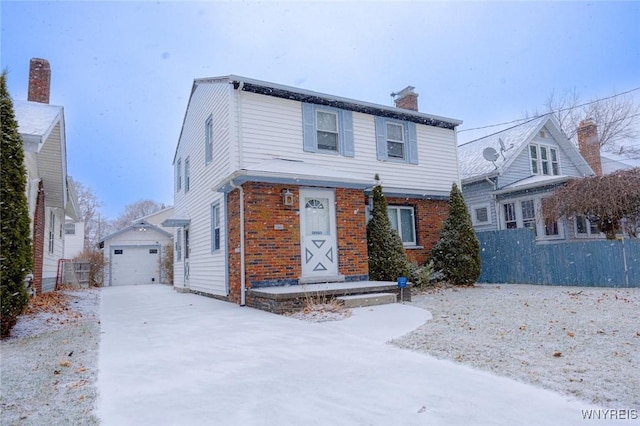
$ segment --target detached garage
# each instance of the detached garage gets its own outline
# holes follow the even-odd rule
[[[100,244],[106,261],[104,282],[105,286],[148,284],[165,283],[167,278],[162,275],[161,263],[163,250],[172,240],[172,235],[166,231],[144,220],[140,220],[128,227],[106,237]]]

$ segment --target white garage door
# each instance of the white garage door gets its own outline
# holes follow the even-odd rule
[[[142,247],[126,247],[112,248],[111,259],[111,286],[122,285],[149,284],[159,283],[160,250],[159,246],[146,246]]]

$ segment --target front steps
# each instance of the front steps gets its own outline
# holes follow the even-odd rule
[[[411,294],[410,285],[401,291],[396,282],[370,281],[357,281],[350,282],[307,284],[268,287],[248,289],[246,295],[246,305],[255,308],[278,314],[291,313],[301,310],[311,301],[327,301],[347,297],[351,297],[349,302],[354,304],[363,303],[376,303],[392,303],[404,301],[411,301]],[[380,294],[386,294],[383,298]],[[363,306],[373,306],[371,305],[359,305]]]
[[[335,298],[347,308],[351,308],[371,306],[394,303],[396,303],[397,295],[390,293],[373,293],[371,294],[366,294],[336,297],[338,298]]]

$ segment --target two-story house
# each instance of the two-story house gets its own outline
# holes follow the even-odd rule
[[[23,141],[27,179],[27,198],[32,227],[32,238],[34,262],[33,283],[36,293],[51,291],[55,288],[60,260],[64,258],[65,240],[65,222],[66,218],[76,221],[81,217],[74,192],[68,187],[64,107],[49,105],[51,72],[48,61],[36,58],[31,60],[27,101],[14,100],[14,107],[19,133]]]
[[[497,133],[460,145],[459,149],[460,171],[462,183],[462,192],[470,212],[475,230],[479,232],[508,229],[527,228],[533,232],[537,240],[556,240],[590,235],[594,227],[586,218],[574,218],[570,221],[544,221],[541,212],[543,200],[556,188],[571,179],[594,175],[594,172],[576,146],[568,140],[553,117],[548,115],[532,119]],[[588,128],[581,133],[588,133]]]
[[[245,293],[252,289],[313,283],[331,283],[368,280],[366,226],[369,198],[377,173],[382,182],[392,224],[401,236],[409,258],[423,263],[439,236],[448,208],[447,200],[453,183],[459,182],[457,158],[456,128],[462,121],[418,112],[416,94],[410,86],[397,95],[394,108],[231,75],[194,80],[173,163],[175,172],[174,216],[162,224],[175,227],[174,285],[176,289],[206,294],[245,305]]]

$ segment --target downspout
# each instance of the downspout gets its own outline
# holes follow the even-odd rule
[[[236,98],[236,120],[238,143],[238,169],[242,169],[244,166],[243,144],[242,123],[241,124],[242,117],[242,108],[240,96],[244,86],[244,82],[240,81],[237,87]]]
[[[246,306],[246,287],[245,264],[245,243],[244,204],[244,193],[242,185],[236,185],[231,179],[230,183],[231,187],[239,190],[239,204],[240,210],[239,214],[240,226],[240,287],[240,294],[241,298],[240,302],[240,306]]]

